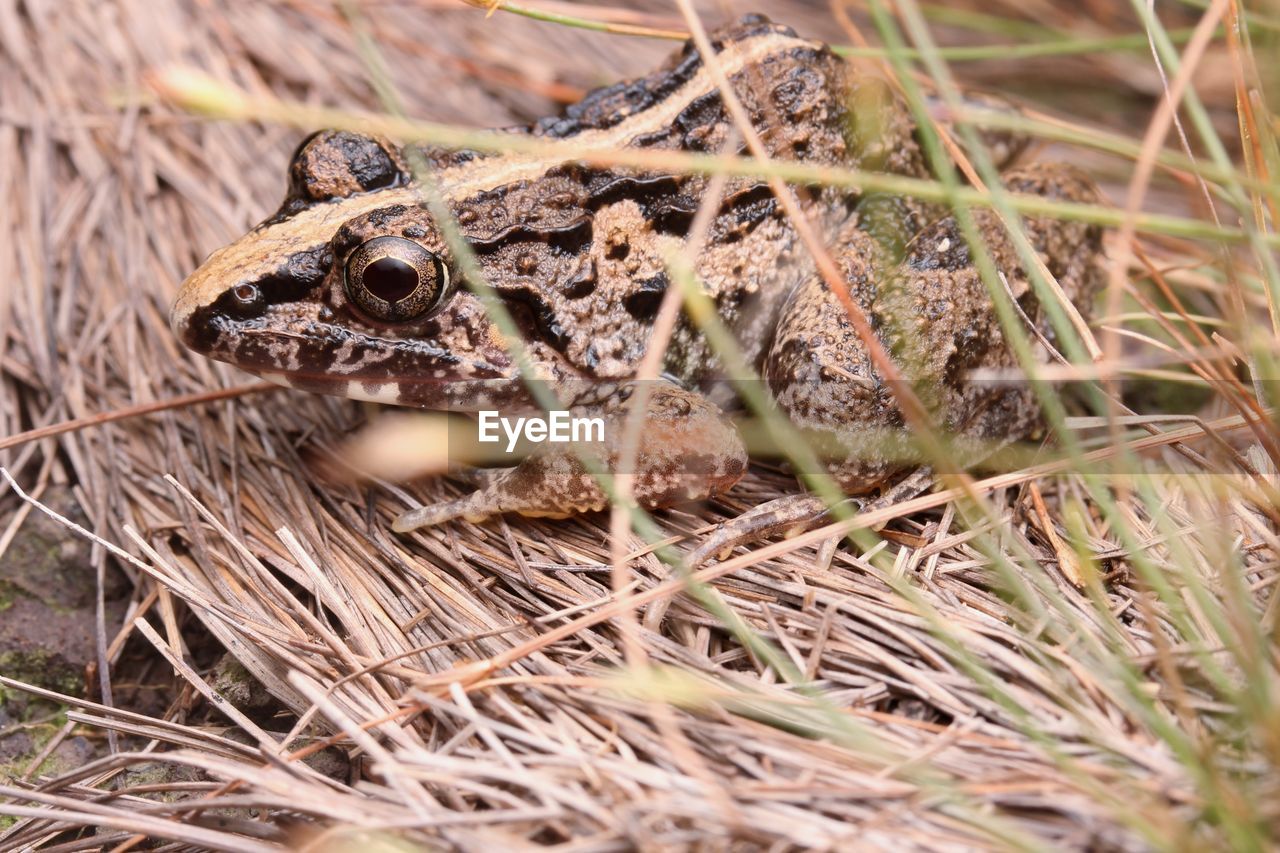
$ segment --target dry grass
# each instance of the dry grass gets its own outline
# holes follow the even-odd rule
[[[1130,245],[1122,225],[1109,244],[1116,285],[1094,330],[1102,380],[1173,368],[1209,392],[1183,408],[1134,402],[1060,423],[1066,461],[979,480],[968,488],[929,495],[859,522],[889,523],[874,546],[835,545],[830,530],[743,550],[697,575],[745,627],[749,643],[638,536],[626,534],[628,586],[611,569],[610,518],[454,524],[402,538],[388,531],[406,491],[328,482],[315,469],[373,410],[273,389],[182,351],[166,325],[175,284],[203,257],[276,206],[296,130],[268,123],[204,121],[152,100],[144,74],[171,64],[194,66],[251,93],[354,109],[377,102],[348,20],[323,2],[201,4],[188,1],[0,2],[0,437],[117,411],[134,416],[0,445],[0,462],[13,476],[0,502],[0,548],[32,512],[18,498],[70,482],[100,545],[87,572],[114,561],[136,585],[129,623],[99,625],[105,674],[131,641],[171,666],[182,689],[165,713],[145,717],[120,707],[109,676],[97,701],[65,698],[69,731],[113,736],[103,758],[55,777],[0,780],[1,849],[126,849],[151,840],[200,849],[267,850],[431,843],[466,849],[542,844],[582,850],[668,847],[1087,848],[1265,847],[1280,835],[1276,690],[1277,436],[1264,396],[1274,378],[1267,293],[1277,292],[1272,236],[1227,249],[1209,237],[1255,225],[1268,235],[1277,191],[1265,169],[1277,160],[1261,93],[1236,117],[1233,87],[1258,92],[1249,47],[1216,38],[1191,79],[1234,162],[1236,118],[1254,128],[1253,172],[1216,162],[1195,139],[1219,222],[1189,170],[1160,168],[1132,209],[1193,219],[1190,237],[1150,232]],[[364,5],[371,32],[412,115],[471,126],[502,125],[539,114],[588,85],[650,68],[668,45],[425,1]],[[1057,80],[1055,125],[1096,141],[1114,133],[1128,156],[1057,145],[1051,151],[1091,167],[1122,211],[1136,163],[1187,165],[1176,132],[1140,146],[1163,81],[1142,49],[1076,57],[995,58],[955,68],[987,86],[1043,95]],[[952,3],[939,25],[948,43],[1036,41],[1144,32],[1130,5],[1093,2],[1091,20],[1063,16],[1046,3],[1034,22],[1002,7],[977,20]],[[292,713],[263,719],[218,697],[190,652],[208,632]],[[686,548],[713,523],[795,488],[793,479],[760,467],[717,506],[659,514],[661,528]],[[807,34],[855,41],[829,9],[760,3]],[[539,7],[665,30],[684,26],[672,8],[612,15],[585,5]],[[330,779],[299,760],[332,743],[355,758],[346,777]],[[418,500],[457,488],[434,480],[411,488]],[[1202,12],[1186,7],[1170,29],[1196,25]],[[143,765],[188,769],[154,776],[125,772]],[[880,43],[865,13],[858,32]]]

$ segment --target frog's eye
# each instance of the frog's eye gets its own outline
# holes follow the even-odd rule
[[[364,312],[377,320],[390,323],[404,323],[419,318],[440,304],[448,288],[448,269],[438,256],[411,240],[395,236],[383,236],[368,240],[355,249],[346,261],[344,273],[346,292],[353,302]]]

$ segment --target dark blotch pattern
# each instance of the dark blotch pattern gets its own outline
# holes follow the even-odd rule
[[[635,291],[625,298],[624,305],[629,314],[638,320],[644,320],[651,319],[656,313],[658,308],[669,285],[669,279],[665,273],[660,273],[652,277],[635,282]]]
[[[539,290],[527,287],[501,288],[498,293],[518,323],[525,327],[526,339],[543,341],[558,350],[563,351],[567,345],[569,335],[559,320],[551,305]]]
[[[311,250],[297,253],[289,257],[284,265],[274,273],[255,282],[262,292],[266,305],[299,301],[309,297],[324,281],[333,263],[333,255],[328,246],[321,246]]]

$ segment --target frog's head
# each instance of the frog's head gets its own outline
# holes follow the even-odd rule
[[[189,348],[291,387],[367,400],[442,409],[475,409],[519,397],[518,376],[501,339],[477,298],[460,285],[440,231],[411,182],[399,149],[384,140],[343,131],[324,131],[309,137],[298,149],[291,164],[289,194],[280,211],[241,239],[213,253],[183,284],[171,313],[172,329]]]

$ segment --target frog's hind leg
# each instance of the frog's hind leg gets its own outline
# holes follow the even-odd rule
[[[971,258],[968,244],[954,216],[942,215],[919,229],[916,215],[902,216],[893,203],[883,202],[859,210],[859,219],[838,236],[834,259],[854,302],[861,306],[900,374],[909,383],[949,445],[953,461],[964,467],[980,461],[992,448],[1030,434],[1039,424],[1039,407],[1026,384],[973,381],[969,376],[983,370],[1016,371],[1018,362],[1005,337],[989,292]],[[901,410],[843,307],[816,273],[799,284],[785,303],[765,364],[765,375],[773,396],[794,426],[833,441],[824,469],[847,495],[866,494],[925,460],[911,442]],[[1033,216],[1023,219],[1023,230],[1068,298],[1084,312],[1101,279],[1094,261],[1100,250],[1098,227]],[[829,519],[827,509],[811,495],[764,504],[721,528],[689,557],[697,563],[749,539],[813,527]],[[991,211],[976,210],[973,216],[995,263],[1024,316],[1043,340],[1052,340],[1053,331],[1001,222]],[[1084,201],[1096,201],[1096,191],[1087,177],[1069,167],[1042,165],[1011,170],[1003,175],[1007,187],[1015,192]],[[878,212],[894,228],[876,228],[870,214]]]
[[[893,396],[876,369],[866,345],[850,322],[845,309],[816,272],[798,285],[785,304],[765,364],[764,375],[772,395],[793,426],[823,440],[827,452],[826,471],[848,495],[866,494],[915,461],[907,457],[902,417]],[[876,304],[894,276],[892,257],[874,236],[854,227],[841,234],[834,259],[854,302],[862,306],[874,324],[881,325],[884,320],[876,315]]]
[[[839,236],[834,259],[854,302],[862,307],[881,344],[928,413],[939,438],[948,441],[953,460],[962,467],[977,463],[994,447],[1029,435],[1041,425],[1034,389],[1028,383],[984,380],[983,373],[1016,374],[1020,366],[956,217],[944,214],[914,233],[903,246],[900,258],[860,220]],[[902,410],[842,305],[816,273],[800,283],[787,300],[766,360],[765,373],[771,392],[792,423],[836,445],[826,469],[849,495],[863,493],[904,469],[925,461],[909,435]],[[1087,318],[1089,304],[1100,285],[1100,228],[1086,223],[1066,222],[1044,216],[1027,216],[1021,222],[1024,233],[1065,296]],[[972,211],[979,233],[1027,329],[1037,360],[1049,360],[1041,342],[1054,343],[1054,331],[1002,222],[991,210]],[[1037,165],[1006,171],[1003,182],[1014,192],[1056,199],[1095,201],[1098,193],[1086,175],[1062,165]]]
[[[399,533],[460,518],[475,522],[506,512],[541,517],[565,517],[606,508],[610,497],[579,454],[594,454],[607,476],[618,474],[623,456],[622,439],[636,383],[627,383],[597,406],[573,414],[580,416],[599,416],[603,422],[603,441],[583,445],[543,444],[513,467],[473,471],[464,477],[476,481],[478,490],[462,497],[407,511],[392,526]],[[632,496],[641,507],[654,508],[707,498],[729,489],[746,471],[746,452],[735,429],[718,408],[698,394],[659,380],[649,390],[633,469]]]

